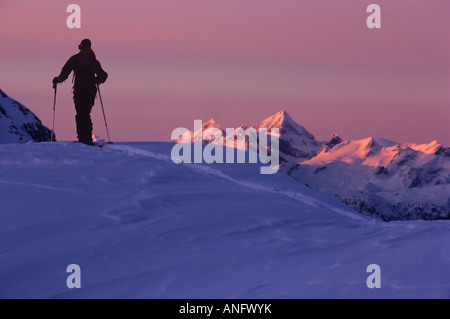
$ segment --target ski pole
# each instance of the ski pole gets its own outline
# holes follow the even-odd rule
[[[97,86],[97,87],[101,104],[103,114],[105,125],[106,130],[108,138],[108,143],[111,143],[108,127],[105,113],[103,104],[100,90],[99,85],[98,83]]]
[[[54,129],[55,117],[56,99],[57,89],[57,85],[55,82],[53,86],[54,90],[54,99],[53,110],[52,125],[51,138],[51,142],[53,142],[54,138]]]

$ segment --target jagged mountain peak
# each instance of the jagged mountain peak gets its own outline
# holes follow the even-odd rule
[[[221,126],[219,125],[218,125],[216,121],[212,118],[209,119],[209,120],[203,123],[202,127],[210,127],[215,126],[213,127],[217,126]]]
[[[365,145],[365,147],[380,147],[380,146],[374,137],[368,137],[366,138],[360,140],[360,141],[362,145]]]
[[[271,128],[278,128],[279,132],[280,162],[298,162],[312,157],[316,155],[322,145],[323,144],[315,140],[314,136],[301,126],[294,121],[285,110],[281,110],[254,125],[248,126],[245,123],[238,128],[245,130],[249,128],[253,128],[257,130],[264,128],[271,134]],[[202,124],[202,128],[195,131],[196,132],[191,131],[187,132],[176,141],[178,142],[182,141],[186,142],[203,141],[207,143],[212,141],[206,141],[201,139],[206,129],[214,127],[220,129],[224,138],[224,142],[226,139],[226,133],[222,127],[212,118]]]
[[[328,146],[331,148],[335,146],[343,141],[337,133],[336,133],[332,135],[326,144]]]
[[[373,137],[370,137],[364,140],[367,143],[364,148],[365,153],[365,157],[368,157],[376,154],[380,152],[382,148],[376,141]]]
[[[282,121],[293,121],[293,119],[289,116],[288,112],[284,109],[282,109],[271,116],[268,118],[279,119]]]
[[[287,125],[292,124],[294,124],[301,127],[301,126],[296,123],[289,115],[286,110],[283,109],[270,116],[259,122],[253,125],[253,127],[258,128],[280,128],[280,129]]]
[[[203,137],[207,129],[214,128],[218,129],[223,132],[222,133],[223,137],[226,134],[223,128],[212,118],[205,122],[202,122],[202,124],[201,128],[195,131],[189,131],[184,134],[180,138],[175,141],[178,142],[187,142],[189,141],[194,142],[203,141]],[[214,140],[216,138],[214,137],[210,141],[206,141],[204,142],[209,142]]]
[[[225,132],[224,129],[212,118],[210,118],[210,119],[202,124],[202,126],[201,133],[199,129],[199,131],[194,132],[194,134],[199,135],[204,134],[205,130],[209,129],[210,128],[214,128],[218,129],[223,132],[222,133],[224,136]]]
[[[0,89],[0,93],[1,97],[6,98],[8,98],[8,96],[4,93],[5,92]]]
[[[43,126],[39,118],[25,106],[8,96],[4,91],[0,90],[0,143],[22,143],[32,141],[37,142],[46,141],[50,141],[51,137],[51,132],[47,127]]]
[[[280,162],[300,162],[310,158],[316,155],[323,143],[318,142],[312,134],[290,117],[286,110],[282,109],[274,114],[259,122],[251,126],[256,129],[266,128],[268,131],[274,128],[279,128],[280,144]]]
[[[334,147],[342,142],[344,142],[343,141],[337,133],[333,133],[327,143],[324,144],[320,150],[319,153],[327,152]]]
[[[305,146],[311,144],[316,147],[319,145],[312,134],[302,126],[298,124],[295,120],[293,120],[285,110],[280,110],[280,111],[251,126],[256,129],[265,128],[269,130],[273,128],[277,128],[280,130],[280,134],[288,139],[292,139],[292,142],[300,136],[303,141],[303,145]]]

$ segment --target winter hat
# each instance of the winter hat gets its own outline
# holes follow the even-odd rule
[[[83,39],[78,47],[81,50],[91,48],[91,41],[88,39]]]

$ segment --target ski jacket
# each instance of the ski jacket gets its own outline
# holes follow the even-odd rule
[[[60,74],[57,78],[58,83],[65,81],[73,70],[74,74],[75,81],[74,85],[74,89],[92,88],[97,84],[101,84],[105,82],[108,76],[108,75],[102,68],[99,61],[97,60],[94,52],[90,49],[85,49],[70,58],[63,67]]]

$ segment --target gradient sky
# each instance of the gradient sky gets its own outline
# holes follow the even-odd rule
[[[115,141],[170,140],[170,133],[177,127],[193,128],[193,120],[214,118],[224,127],[236,127],[244,123],[251,124],[285,108],[293,118],[321,140],[327,140],[332,133],[339,133],[343,139],[357,139],[370,136],[383,137],[400,142],[429,142],[435,140],[450,146],[450,97],[450,1],[444,0],[160,0],[137,1],[77,0],[68,1],[55,0],[0,0],[0,88],[35,112],[46,126],[51,127],[53,95],[51,81],[69,57],[74,54],[81,39],[90,38],[98,58],[110,76],[102,91],[111,137]],[[56,133],[58,140],[76,140],[71,78],[58,89]],[[380,4],[382,11],[382,29],[368,30],[366,7],[372,3]],[[80,5],[82,12],[82,29],[68,29],[66,7],[72,3]],[[98,99],[93,111],[94,133],[102,137],[106,136]]]

